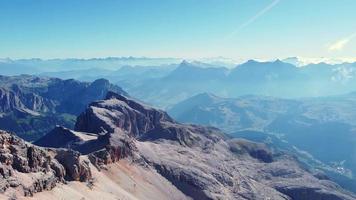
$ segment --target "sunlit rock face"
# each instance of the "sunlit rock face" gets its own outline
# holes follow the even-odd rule
[[[79,152],[72,151],[67,149],[46,149],[32,145],[6,131],[0,131],[0,175],[2,179],[0,183],[0,193],[10,193],[15,191],[16,194],[27,196],[31,196],[35,193],[54,188],[57,184],[72,180],[85,182],[89,180],[92,176],[88,165],[89,163],[81,159]]]
[[[144,166],[162,176],[180,191],[189,198],[198,199],[290,199],[300,198],[354,199],[354,197],[329,180],[317,178],[302,168],[292,157],[275,153],[262,144],[239,139],[232,139],[217,129],[213,128],[194,125],[188,125],[177,123],[164,112],[153,108],[121,95],[109,93],[105,100],[94,102],[78,117],[75,129],[72,133],[82,137],[97,135],[97,138],[91,138],[85,141],[76,139],[72,148],[87,155],[92,164],[101,170],[106,166],[124,160],[130,160],[135,165]]]

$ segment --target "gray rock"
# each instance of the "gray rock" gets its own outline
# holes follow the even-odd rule
[[[30,187],[25,187],[23,188],[24,194],[24,196],[33,196],[34,193],[40,192],[44,190],[50,190],[56,186],[57,180],[55,176],[51,173],[47,174],[43,174],[40,178],[36,179]]]
[[[73,180],[76,181],[80,181],[84,182],[92,178],[90,169],[89,164],[87,162],[80,159],[80,153],[76,151],[63,149],[61,149],[57,151],[57,156],[56,154],[55,159],[62,165],[63,165],[66,171],[66,178],[71,181]]]
[[[34,193],[52,189],[59,181],[64,182],[66,177],[70,180],[86,181],[91,178],[91,173],[88,161],[81,160],[80,153],[72,150],[60,149],[44,149],[30,144],[9,133],[2,131],[0,131],[0,192],[4,193],[9,187],[18,188],[23,188],[19,191],[23,191],[25,196],[32,196]],[[18,179],[16,173],[12,173],[15,171],[21,172],[31,180],[34,180],[30,183],[21,183],[22,179]]]
[[[319,180],[307,171],[301,168],[295,159],[287,156],[280,156],[274,157],[271,152],[265,145],[244,140],[231,139],[220,131],[214,128],[179,124],[173,120],[164,112],[139,103],[127,97],[110,93],[105,100],[92,103],[85,112],[80,115],[76,124],[76,130],[95,133],[121,139],[121,143],[116,143],[123,148],[122,141],[132,140],[126,148],[129,157],[136,155],[137,160],[143,161],[163,176],[184,193],[194,199],[322,199],[326,198],[345,199],[356,199],[352,194],[343,190],[336,184],[327,180]],[[113,148],[112,143],[108,142],[111,146],[91,153],[91,161],[97,165],[103,165],[115,161],[112,157],[118,149]]]

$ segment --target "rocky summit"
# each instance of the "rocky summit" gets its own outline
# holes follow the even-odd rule
[[[215,128],[183,124],[178,123],[163,111],[155,109],[130,98],[109,91],[105,99],[91,103],[83,113],[78,116],[74,131],[60,126],[34,143],[45,147],[37,147],[5,132],[1,132],[2,140],[1,152],[2,192],[5,196],[18,195],[33,195],[37,199],[158,199],[281,199],[322,199],[333,200],[356,199],[354,195],[346,191],[323,176],[313,175],[301,166],[293,157],[269,150],[264,144],[256,143],[241,139],[233,139]],[[27,177],[34,182],[28,184],[23,177]]]

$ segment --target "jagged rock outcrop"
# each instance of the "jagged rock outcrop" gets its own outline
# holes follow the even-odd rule
[[[303,168],[291,157],[283,155],[274,155],[265,145],[242,140],[231,139],[217,129],[192,125],[179,124],[173,120],[164,112],[139,103],[131,99],[117,94],[109,93],[106,99],[90,104],[86,111],[79,116],[75,127],[77,131],[99,134],[96,140],[86,142],[79,146],[78,150],[85,146],[98,147],[85,152],[93,164],[98,167],[126,158],[139,165],[147,166],[147,169],[154,170],[159,173],[186,195],[194,199],[339,199],[355,199],[356,197],[345,191],[336,184],[328,180],[320,180]]]
[[[86,181],[91,178],[91,174],[88,162],[80,158],[80,153],[75,151],[64,149],[46,149],[38,147],[28,143],[14,135],[0,130],[0,175],[1,179],[0,184],[0,193],[6,193],[9,188],[22,194],[25,196],[32,196],[34,193],[52,189],[58,182],[62,182],[66,180],[73,180]]]
[[[59,149],[61,150],[57,150],[55,158],[59,163],[63,165],[66,171],[66,176],[68,180],[80,181],[84,182],[90,179],[91,177],[91,172],[90,170],[88,161],[82,160],[80,158],[80,153],[76,151],[72,150],[66,150],[68,149],[63,150]]]
[[[134,137],[138,137],[145,133],[155,129],[160,125],[160,121],[174,122],[164,111],[159,111],[129,99],[129,98],[122,96],[112,92],[108,92],[105,101],[99,101],[91,103],[88,109],[79,116],[75,126],[75,130],[79,131],[95,133],[101,133],[104,131],[113,132],[117,129],[121,129],[127,132]]]
[[[88,156],[93,165],[99,168],[100,168],[104,165],[105,165],[119,161],[121,159],[129,157],[133,157],[134,152],[137,151],[136,147],[133,140],[132,139],[122,135],[116,134],[111,134],[109,133],[107,134],[99,137],[95,146],[98,147],[95,151],[90,152]]]

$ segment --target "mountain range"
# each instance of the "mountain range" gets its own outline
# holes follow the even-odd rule
[[[15,75],[28,74],[32,75],[49,72],[74,71],[86,70],[91,69],[112,70],[116,70],[122,66],[153,66],[164,65],[168,64],[179,63],[182,59],[172,58],[157,58],[135,57],[109,57],[105,58],[100,58],[80,59],[76,58],[58,59],[42,59],[38,58],[24,59],[0,59],[0,67],[2,70],[2,75]]]
[[[355,63],[334,64],[334,65],[324,63],[312,64],[300,67],[278,60],[271,62],[260,62],[251,60],[232,68],[226,68],[222,66],[214,66],[202,63],[191,62],[193,63],[183,62],[172,71],[165,76],[137,81],[132,85],[128,84],[123,88],[133,96],[160,107],[167,108],[185,99],[201,93],[208,92],[224,97],[236,97],[244,95],[255,95],[272,96],[282,98],[293,98],[310,97],[327,96],[348,93],[356,90]]]
[[[0,132],[1,150],[0,154],[1,168],[0,173],[4,177],[0,185],[2,197],[15,198],[25,196],[32,196],[36,199],[148,199],[284,199],[327,199],[340,200],[355,199],[356,197],[322,175],[313,174],[301,167],[293,157],[273,152],[263,144],[240,139],[232,138],[215,128],[181,124],[177,122],[166,113],[116,93],[108,92],[104,100],[94,101],[78,116],[74,130],[58,127],[35,143],[37,145],[30,144],[17,137],[6,132]]]
[[[356,192],[356,182],[354,177],[356,162],[354,108],[356,98],[354,84],[354,63],[332,64],[322,63],[296,67],[292,64],[278,60],[271,62],[249,61],[230,69],[221,63],[183,62],[179,64],[171,64],[136,66],[124,65],[107,69],[86,67],[62,71],[58,70],[43,72],[31,71],[39,75],[0,76],[0,124],[2,143],[0,150],[0,174],[5,178],[0,184],[1,198],[32,196],[36,199],[158,199],[355,199],[354,195],[346,190]],[[39,63],[43,60],[25,60],[20,62]],[[111,59],[100,60],[92,59],[93,63],[107,62]],[[127,58],[112,58],[113,62],[121,61]],[[167,109],[168,113],[155,107]]]
[[[18,60],[4,59],[0,61],[1,73],[6,75],[31,74],[43,77],[56,77],[64,79],[74,79],[91,82],[97,79],[104,78],[115,84],[119,85],[132,96],[162,108],[167,108],[185,99],[204,92],[209,92],[224,97],[237,97],[243,95],[264,95],[282,98],[292,98],[326,96],[348,93],[355,90],[355,63],[340,62],[336,64],[323,63],[300,65],[300,61],[296,58],[264,62],[252,60],[231,67],[231,63],[217,62],[206,59],[206,63],[195,61],[180,61],[183,59],[174,59],[164,58],[160,59],[127,57],[117,58],[83,59],[54,59],[50,60],[34,59],[23,59]],[[156,98],[157,94],[161,98]]]

